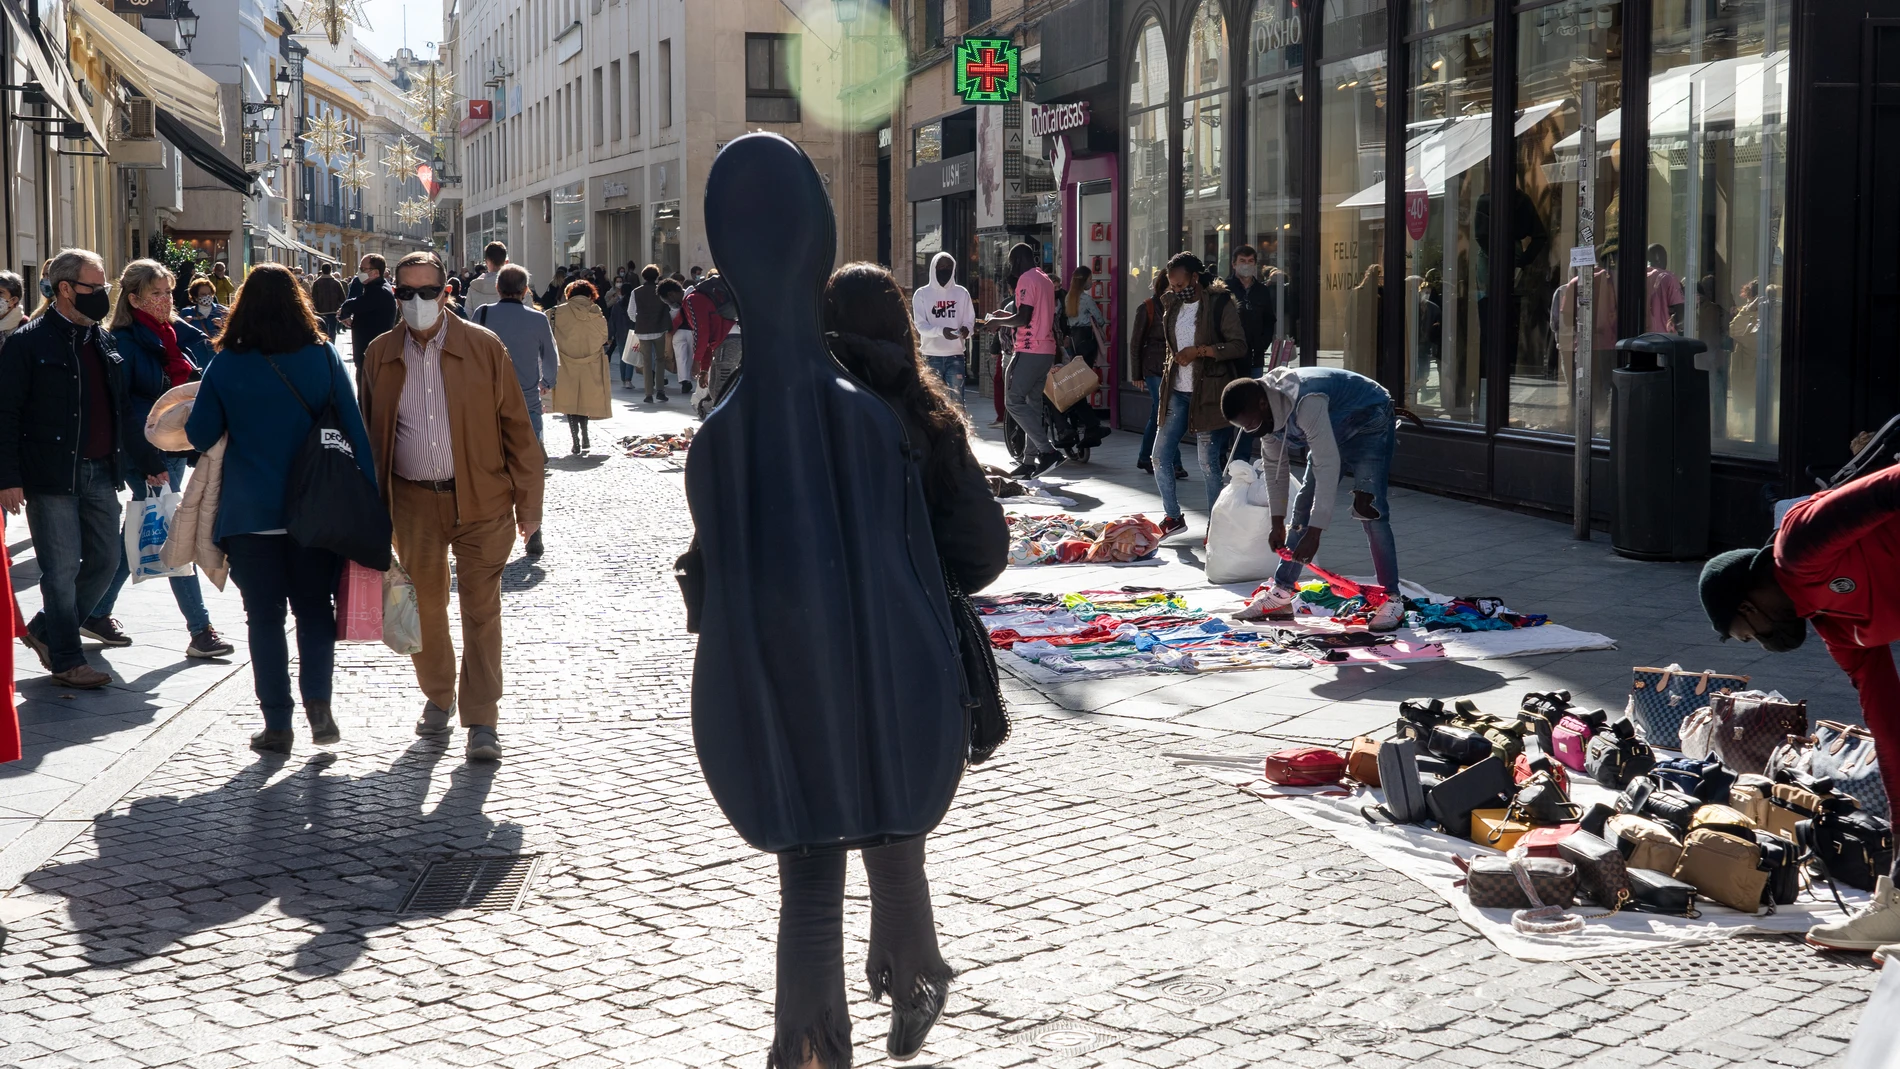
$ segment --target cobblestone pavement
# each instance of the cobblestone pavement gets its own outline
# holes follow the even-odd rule
[[[771,1026],[775,869],[727,829],[699,776],[686,719],[691,652],[669,567],[688,533],[679,477],[663,464],[616,457],[553,461],[546,557],[508,568],[506,763],[483,769],[408,729],[420,702],[405,663],[377,646],[346,649],[337,681],[343,745],[262,760],[243,747],[256,718],[246,672],[211,693],[212,722],[0,902],[13,908],[0,955],[0,1066],[456,1066],[762,1066]],[[1608,984],[1565,965],[1525,965],[1502,955],[1420,887],[1257,800],[1227,792],[1161,759],[1175,737],[1030,707],[999,759],[972,772],[932,846],[930,869],[947,958],[961,974],[923,1063],[945,1066],[1718,1066],[1826,1064],[1845,1047],[1874,974],[1818,962],[1811,973],[1749,980],[1699,974],[1661,984]],[[540,864],[518,910],[401,911],[411,886],[433,859],[535,853]],[[879,1063],[888,1016],[853,984],[858,1064]],[[847,907],[847,975],[860,975],[868,916],[861,870],[854,866]]]

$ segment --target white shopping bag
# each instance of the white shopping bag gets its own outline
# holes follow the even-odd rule
[[[392,560],[391,567],[383,574],[383,608],[382,641],[397,654],[412,656],[422,651],[418,598],[411,579],[399,563]]]
[[[181,500],[181,494],[167,490],[164,494],[128,501],[123,531],[125,555],[131,578],[135,584],[148,579],[192,576],[196,567],[189,563],[178,568],[167,568],[161,558],[172,518]]]
[[[1265,580],[1277,569],[1280,559],[1270,545],[1272,516],[1260,475],[1254,464],[1244,461],[1232,461],[1227,468],[1228,482],[1219,495],[1210,515],[1205,573],[1209,582],[1230,583]]]

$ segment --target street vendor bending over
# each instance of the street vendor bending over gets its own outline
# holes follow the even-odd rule
[[[1850,676],[1858,692],[1864,722],[1873,736],[1889,799],[1900,799],[1900,680],[1888,644],[1900,639],[1900,467],[1889,467],[1813,495],[1789,509],[1770,545],[1758,550],[1734,550],[1715,556],[1704,566],[1699,583],[1699,596],[1715,630],[1726,638],[1756,642],[1771,652],[1789,652],[1803,644],[1811,620],[1831,655]],[[1843,923],[1819,925],[1809,933],[1809,941],[1840,950],[1878,950],[1883,959],[1900,951],[1900,904],[1892,874],[1879,879],[1872,906]]]
[[[1395,542],[1389,519],[1387,484],[1396,441],[1395,408],[1390,394],[1374,379],[1340,368],[1316,367],[1279,367],[1261,379],[1241,378],[1229,383],[1221,395],[1222,413],[1236,428],[1259,437],[1273,519],[1270,543],[1275,552],[1290,544],[1292,559],[1282,563],[1271,582],[1235,616],[1239,619],[1282,617],[1289,614],[1303,566],[1314,559],[1323,529],[1329,527],[1342,463],[1352,468],[1354,493],[1351,514],[1365,529],[1377,579],[1388,596],[1370,618],[1370,631],[1395,631],[1403,621]],[[1286,526],[1289,472],[1288,446],[1304,446],[1309,456],[1293,511],[1290,536]]]

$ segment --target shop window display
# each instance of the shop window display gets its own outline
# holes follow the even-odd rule
[[[1409,46],[1413,86],[1410,94],[1405,171],[1405,272],[1394,298],[1404,302],[1405,396],[1410,407],[1422,416],[1465,423],[1483,422],[1486,392],[1481,360],[1489,334],[1486,324],[1490,263],[1481,223],[1488,223],[1492,124],[1493,57],[1491,27],[1482,26],[1428,37]],[[1382,184],[1361,195],[1384,196]]]
[[[1248,37],[1248,83],[1245,94],[1249,113],[1249,145],[1251,151],[1245,241],[1256,249],[1262,281],[1273,289],[1273,341],[1297,337],[1299,295],[1292,270],[1299,258],[1305,125],[1302,79],[1303,51],[1300,10],[1289,0],[1261,0],[1254,10]]]
[[[1177,249],[1170,239],[1168,161],[1169,68],[1165,40],[1158,24],[1151,20],[1136,34],[1129,76],[1128,134],[1123,172],[1127,185],[1125,230],[1129,284],[1121,287],[1124,304],[1121,322],[1132,323],[1136,306],[1152,292],[1150,281]]]
[[[1567,0],[1518,14],[1515,186],[1510,206],[1493,206],[1486,225],[1507,224],[1508,252],[1512,259],[1512,325],[1506,348],[1510,386],[1509,425],[1520,428],[1565,433],[1573,432],[1572,363],[1583,343],[1576,325],[1577,271],[1570,268],[1570,250],[1578,244],[1579,179],[1585,166],[1593,168],[1596,255],[1591,363],[1593,435],[1608,435],[1609,372],[1615,365],[1617,276],[1624,263],[1642,269],[1642,250],[1623,249],[1619,244],[1622,4],[1587,0]],[[1582,89],[1588,82],[1596,84],[1596,159],[1581,159]]]
[[[1226,176],[1224,110],[1230,82],[1226,25],[1218,0],[1203,0],[1192,24],[1188,40],[1183,121],[1184,233],[1180,248],[1194,252],[1213,268],[1222,269],[1228,263],[1231,244],[1231,217]]]
[[[1360,195],[1369,188],[1382,188],[1387,173],[1385,117],[1388,100],[1384,0],[1328,0],[1322,12],[1319,115],[1319,234],[1321,272],[1316,362],[1377,377],[1384,279],[1381,258],[1386,222],[1382,194],[1369,204]]]
[[[1773,458],[1777,454],[1782,340],[1781,272],[1787,149],[1789,7],[1757,0],[1711,8],[1695,4],[1657,4],[1653,11],[1648,156],[1648,327],[1697,337],[1709,346],[1712,446],[1717,452]],[[1671,316],[1666,300],[1680,295],[1680,312]]]

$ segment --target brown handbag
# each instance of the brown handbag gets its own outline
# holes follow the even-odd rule
[[[1710,741],[1712,751],[1724,766],[1737,773],[1763,774],[1770,755],[1786,736],[1806,736],[1809,726],[1805,702],[1782,702],[1763,697],[1719,693],[1712,696],[1709,707],[1714,721]]]
[[[1514,858],[1498,855],[1482,855],[1471,860],[1466,868],[1467,891],[1472,905],[1482,908],[1527,909],[1539,906],[1569,906],[1575,898],[1579,884],[1576,866],[1568,861],[1546,858]],[[1520,881],[1520,872],[1524,882],[1528,882],[1538,901],[1533,902]]]
[[[1668,874],[1673,873],[1683,851],[1682,843],[1671,829],[1656,821],[1635,814],[1619,813],[1608,818],[1604,837],[1619,847],[1631,868],[1651,869]]]
[[[1699,894],[1736,910],[1752,914],[1759,910],[1768,873],[1761,869],[1761,847],[1752,839],[1745,841],[1730,833],[1713,829],[1701,829],[1688,833],[1682,856],[1672,875],[1694,886]]]
[[[1381,786],[1379,771],[1379,752],[1381,743],[1372,737],[1363,735],[1352,739],[1347,760],[1349,777],[1368,786],[1376,788]]]

